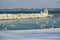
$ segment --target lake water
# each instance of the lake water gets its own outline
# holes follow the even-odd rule
[[[24,19],[12,20],[0,20],[0,30],[6,30],[4,29],[11,30],[22,30],[35,29],[42,29],[40,28],[44,29],[42,28],[49,28],[53,27],[56,28],[60,28],[60,14],[57,13],[53,14],[52,13],[50,14],[54,16],[50,18],[41,18],[29,19]],[[45,27],[45,26],[46,26],[47,27]]]
[[[28,33],[30,32],[26,33],[21,33],[23,34],[18,33],[21,31],[17,32],[16,30],[25,30],[38,29],[42,29],[46,28],[44,29],[49,28],[53,28],[51,27],[56,28],[60,28],[60,14],[56,13],[58,14],[51,14],[54,15],[53,17],[49,18],[40,18],[30,19],[26,19],[12,20],[0,20],[0,40],[60,40],[60,32],[35,32],[32,30],[34,32],[32,32]],[[3,31],[5,30],[11,30],[9,31]],[[10,31],[15,30],[12,32]],[[49,27],[44,27],[47,26]]]

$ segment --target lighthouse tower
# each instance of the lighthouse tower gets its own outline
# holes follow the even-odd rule
[[[44,11],[45,14],[48,15],[48,10],[47,7]]]

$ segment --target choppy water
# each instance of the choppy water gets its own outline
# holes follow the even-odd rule
[[[39,18],[39,19],[36,18],[36,19],[20,19],[20,20],[0,20],[0,40],[60,40],[60,32],[35,32],[32,30],[32,32],[23,33],[21,34],[21,30],[27,29],[28,31],[29,29],[41,29],[42,28],[43,29],[43,28],[49,28],[49,27],[51,28],[51,27],[54,27],[54,28],[60,28],[60,14],[51,14],[55,16],[50,18]],[[10,30],[10,31],[3,31],[3,30]],[[20,31],[17,32],[16,30],[20,30]],[[45,25],[46,27],[44,27]],[[12,31],[13,29],[14,31]],[[2,31],[1,31],[2,30]]]
[[[13,20],[0,20],[0,30],[6,30],[4,29],[11,30],[17,30],[30,29],[35,29],[48,28],[52,27],[56,28],[60,28],[60,14],[56,13],[57,14],[51,14],[54,15],[53,17],[49,18],[42,18],[30,19],[25,19]],[[45,25],[46,27],[44,27]],[[47,27],[47,26],[48,26],[49,27]]]

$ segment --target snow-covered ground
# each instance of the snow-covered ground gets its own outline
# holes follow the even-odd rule
[[[0,40],[60,40],[60,28],[53,28],[49,29],[40,29],[28,30],[4,30],[0,31]]]

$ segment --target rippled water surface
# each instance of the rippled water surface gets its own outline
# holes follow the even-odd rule
[[[53,14],[55,16],[50,18],[35,18],[36,19],[0,20],[0,40],[60,40],[60,32],[35,32],[32,30],[33,32],[21,33],[21,30],[41,29],[41,28],[43,29],[44,28],[46,29],[46,28],[51,28],[54,27],[54,28],[60,28],[60,14]],[[10,30],[10,31],[4,31],[4,30]],[[16,30],[20,30],[20,31],[17,32]],[[13,29],[14,31],[12,31]],[[12,31],[12,32],[11,31]]]
[[[0,20],[0,30],[5,30],[3,29],[12,30],[17,30],[30,29],[39,29],[44,28],[46,27],[44,26],[49,26],[45,28],[47,28],[52,27],[56,28],[60,28],[60,14],[51,14],[54,15],[53,17],[49,18],[41,18],[29,19],[24,19],[12,20]]]

